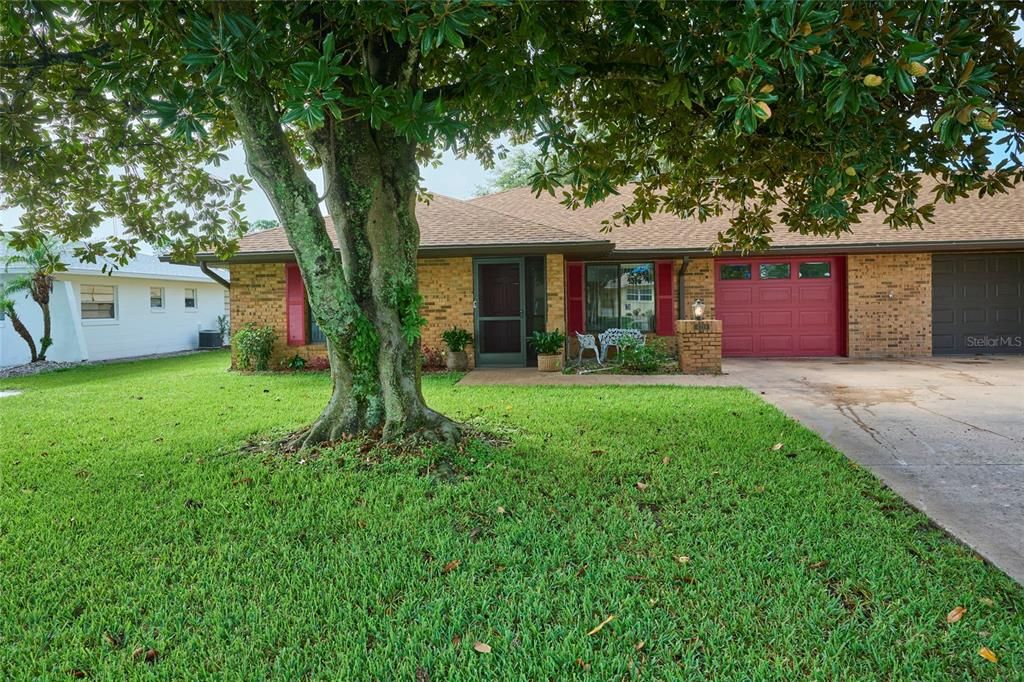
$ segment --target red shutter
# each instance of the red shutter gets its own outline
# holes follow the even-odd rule
[[[567,335],[571,336],[576,333],[585,331],[584,296],[584,264],[580,262],[566,262],[567,318]]]
[[[285,296],[287,323],[287,343],[291,346],[305,345],[307,329],[306,318],[306,295],[304,285],[299,267],[294,263],[285,264],[286,290]]]
[[[675,320],[674,305],[673,278],[674,262],[670,261],[656,261],[655,266],[656,329],[656,333],[661,336],[671,336],[674,332],[674,324]]]

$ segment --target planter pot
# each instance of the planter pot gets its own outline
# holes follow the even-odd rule
[[[468,354],[464,351],[456,352],[450,351],[447,353],[446,364],[448,371],[466,371],[468,368]]]
[[[562,353],[558,353],[556,354],[538,354],[538,370],[542,372],[555,372],[561,369]]]

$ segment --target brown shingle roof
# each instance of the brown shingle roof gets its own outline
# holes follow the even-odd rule
[[[608,236],[583,234],[546,225],[528,218],[514,216],[453,198],[435,194],[429,204],[421,202],[417,204],[416,213],[421,233],[421,250],[427,253],[461,249],[482,250],[506,247],[548,247],[547,250],[574,249],[586,249],[596,252],[608,252],[611,248]],[[240,240],[236,260],[257,255],[286,254],[291,251],[283,228],[279,227],[245,236]],[[331,241],[337,244],[336,234],[329,216],[326,220]]]
[[[1018,185],[1007,193],[980,199],[975,195],[952,204],[940,203],[935,208],[934,223],[925,225],[923,229],[909,228],[893,230],[883,222],[884,214],[871,213],[862,217],[862,222],[852,226],[853,232],[840,238],[806,235],[780,230],[773,235],[773,249],[822,247],[839,251],[844,249],[894,246],[909,247],[936,244],[952,245],[967,243],[1024,242],[1024,185]],[[560,203],[560,197],[544,193],[535,198],[530,188],[520,188],[472,199],[471,203],[520,217],[559,226],[581,234],[609,238],[615,243],[615,252],[704,251],[716,243],[718,232],[728,229],[730,215],[715,216],[702,223],[696,219],[684,219],[669,214],[657,213],[647,223],[615,227],[609,232],[601,232],[603,220],[610,219],[615,212],[632,201],[632,187],[625,187],[620,194],[594,206],[570,210]],[[932,182],[925,182],[921,195],[931,197]]]

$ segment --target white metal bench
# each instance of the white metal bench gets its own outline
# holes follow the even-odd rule
[[[630,339],[634,341],[639,345],[645,345],[646,338],[641,331],[634,329],[630,329],[612,328],[598,335],[601,347],[599,359],[599,363],[606,360],[609,347],[614,346],[619,351],[623,339]]]

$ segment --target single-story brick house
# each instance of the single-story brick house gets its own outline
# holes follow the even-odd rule
[[[722,355],[756,357],[810,356],[913,357],[937,354],[1024,353],[1024,186],[1008,194],[936,206],[935,222],[921,230],[890,230],[879,215],[868,215],[850,234],[838,239],[777,232],[770,252],[749,257],[711,255],[718,232],[728,227],[727,215],[702,222],[661,214],[644,224],[602,232],[602,222],[630,199],[629,192],[593,207],[570,211],[549,195],[534,196],[528,187],[463,201],[440,196],[416,209],[421,231],[419,275],[425,315],[424,345],[441,348],[440,332],[454,324],[473,331],[476,341],[472,361],[475,365],[527,365],[535,362],[524,339],[535,329],[596,332],[612,327],[630,327],[673,343],[674,320],[689,318],[693,299],[703,299],[709,316],[723,321]],[[246,236],[227,265],[231,273],[231,321],[234,330],[250,322],[273,326],[280,336],[274,362],[297,354],[309,358],[324,354],[323,338],[310,316],[301,278],[281,228]]]

